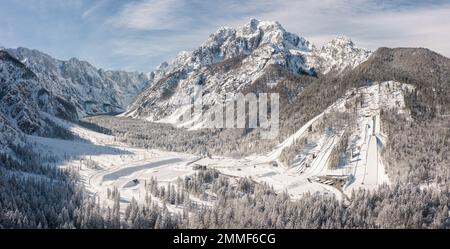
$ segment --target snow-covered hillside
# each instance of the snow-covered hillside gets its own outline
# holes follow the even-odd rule
[[[67,61],[60,61],[38,51],[24,48],[0,50],[0,113],[2,117],[2,150],[7,149],[8,145],[19,140],[22,132],[29,134],[37,134],[45,136],[52,136],[65,134],[71,136],[42,114],[43,113],[69,120],[75,121],[86,115],[123,111],[139,92],[143,90],[151,82],[148,76],[144,74],[118,71],[105,71],[94,67],[88,63],[74,59]]]
[[[2,153],[9,154],[11,153],[10,148],[11,145],[19,145],[23,143],[23,136],[19,130],[13,127],[13,126],[7,118],[1,113],[0,114],[0,154]]]
[[[40,111],[46,112],[52,115],[58,116],[69,119],[75,119],[77,116],[76,109],[63,99],[51,93],[50,91],[43,87],[36,75],[23,64],[5,51],[0,51],[0,112],[4,118],[9,120],[10,125],[28,134],[37,133],[44,133],[49,130],[52,125],[40,115]]]

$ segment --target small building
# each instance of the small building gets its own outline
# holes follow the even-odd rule
[[[207,168],[207,166],[206,165],[202,165],[196,164],[192,166],[192,169],[195,170],[206,170]]]
[[[353,148],[352,147],[351,153],[351,157],[354,158],[359,156],[360,154],[360,147],[358,146]]]

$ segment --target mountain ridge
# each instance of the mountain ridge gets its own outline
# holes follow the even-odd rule
[[[295,75],[303,75],[315,77],[319,74],[333,72],[339,73],[349,67],[354,68],[369,57],[370,51],[356,48],[352,42],[348,41],[341,51],[335,55],[328,53],[322,53],[311,43],[304,38],[285,30],[279,22],[263,21],[252,18],[249,22],[237,28],[222,27],[212,34],[196,49],[191,52],[184,51],[179,53],[171,63],[163,62],[153,75],[154,85],[139,95],[135,102],[131,104],[126,115],[135,118],[144,118],[152,121],[167,120],[173,121],[178,119],[172,115],[185,106],[183,100],[191,93],[194,86],[199,84],[203,85],[204,90],[208,92],[205,101],[207,106],[213,106],[220,101],[218,95],[225,92],[236,93],[250,88],[276,66]],[[264,82],[272,86],[276,86],[280,79],[273,78],[271,82]],[[222,69],[221,73],[217,74],[214,69]],[[326,63],[331,58],[332,62]]]
[[[103,114],[125,110],[127,104],[143,89],[150,83],[148,76],[142,73],[130,73],[123,71],[107,71],[95,68],[90,63],[73,58],[66,61],[55,59],[49,55],[34,49],[20,48],[16,49],[0,49],[0,112],[2,116],[2,149],[7,149],[9,145],[14,144],[14,137],[21,141],[20,133],[54,137],[58,136],[71,137],[70,133],[47,117],[44,113],[75,122],[80,118],[88,115]]]
[[[35,73],[42,85],[67,101],[72,103],[77,110],[77,116],[81,116],[123,111],[138,93],[149,85],[150,81],[147,75],[143,73],[133,72],[102,70],[92,66],[89,62],[80,60],[76,58],[72,58],[67,61],[56,59],[47,54],[37,50],[20,47],[16,49],[7,49],[5,50],[20,61]]]

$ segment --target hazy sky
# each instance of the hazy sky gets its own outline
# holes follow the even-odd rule
[[[401,46],[417,46],[426,47],[450,57],[450,1],[417,1],[396,0],[388,1],[360,0],[287,0],[283,1],[263,0],[229,0],[225,1],[175,0],[141,0],[127,1],[104,0],[0,0],[0,46],[13,48],[21,46],[40,50],[60,59],[75,57],[91,62],[94,66],[111,69],[150,71],[163,61],[173,59],[180,50],[191,50],[199,45],[220,26],[238,27],[246,23],[253,17],[262,20],[275,20],[280,22],[286,30],[304,37],[319,46],[338,35],[345,35],[351,38],[358,46],[373,49],[382,46],[396,47]]]

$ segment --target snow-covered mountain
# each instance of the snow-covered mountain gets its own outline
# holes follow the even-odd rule
[[[18,145],[19,144],[23,141],[22,134],[19,130],[14,128],[12,124],[10,123],[9,119],[5,117],[1,112],[0,114],[0,153],[8,153],[11,145],[12,144]]]
[[[73,58],[67,61],[55,59],[48,55],[39,51],[25,48],[5,50],[21,62],[36,75],[39,82],[46,90],[63,99],[75,107],[78,116],[83,116],[88,115],[123,111],[139,92],[146,88],[150,83],[148,76],[144,73],[117,71],[106,71],[102,69],[98,69],[87,62]]]
[[[368,59],[372,52],[368,50],[356,47],[352,41],[348,38],[343,36],[339,36],[326,44],[321,49],[317,49],[312,52],[310,56],[307,57],[307,65],[314,68],[324,74],[326,74],[331,71],[335,71],[339,73],[346,69],[353,69],[360,64]]]
[[[6,49],[0,50],[0,117],[1,121],[0,134],[0,151],[8,150],[12,144],[17,144],[23,141],[23,133],[47,136],[69,136],[68,132],[54,123],[50,117],[54,116],[68,120],[76,121],[81,117],[89,115],[123,111],[136,95],[149,85],[151,81],[148,75],[141,73],[130,73],[122,71],[108,71],[97,69],[88,63],[74,58],[67,61],[57,60],[41,52],[24,48]]]
[[[78,116],[73,105],[62,98],[53,94],[53,93],[41,85],[37,76],[22,63],[13,57],[5,51],[0,51],[0,111],[4,118],[10,121],[6,125],[14,127],[26,133],[31,134],[37,132],[42,132],[48,128],[48,124],[40,114],[40,110],[50,114],[68,119],[74,119]]]
[[[276,69],[280,69],[291,75],[298,75],[314,76],[331,72],[340,72],[349,67],[354,67],[366,60],[370,54],[369,51],[356,48],[351,40],[340,37],[319,49],[304,38],[285,30],[278,22],[253,20],[238,28],[222,27],[213,34],[198,48],[191,52],[180,52],[171,63],[162,63],[152,74],[154,85],[142,93],[130,107],[127,113],[128,117],[145,118],[149,120],[173,123],[187,110],[186,101],[196,85],[202,85],[204,91],[203,100],[205,106],[212,106],[219,102],[219,96],[225,93],[245,92],[256,82],[262,82],[272,87],[277,85],[282,79],[281,77],[270,77],[270,81],[262,77]]]

